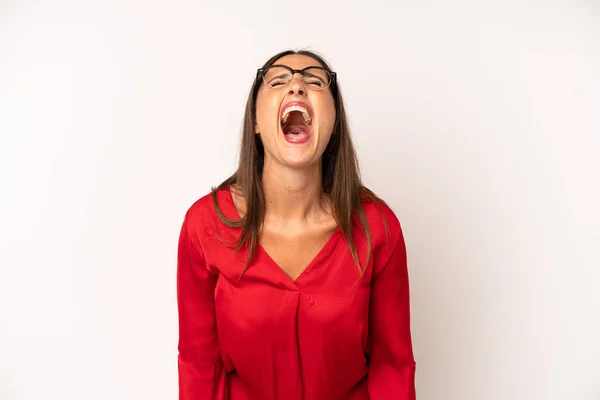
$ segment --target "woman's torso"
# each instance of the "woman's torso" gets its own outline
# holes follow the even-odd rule
[[[387,245],[387,238],[381,213],[373,203],[364,205],[372,237],[372,255],[361,277],[340,228],[336,229],[311,259],[296,279],[292,279],[261,246],[257,246],[254,259],[240,280],[248,252],[244,246],[238,253],[223,243],[236,244],[241,229],[227,227],[217,217],[211,198],[207,194],[191,208],[197,208],[189,225],[201,244],[209,271],[218,275],[214,296],[217,328],[220,352],[227,375],[229,400],[258,399],[262,400],[279,399],[368,399],[365,377],[368,373],[370,277],[380,251]],[[225,216],[231,219],[240,218],[229,189],[217,190],[218,201]],[[363,266],[367,251],[365,237],[360,227],[355,226],[353,236],[360,261]],[[383,203],[381,208],[389,223],[394,213]]]

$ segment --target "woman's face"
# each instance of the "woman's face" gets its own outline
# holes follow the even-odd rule
[[[288,86],[282,85],[271,88],[262,81],[257,96],[255,133],[260,135],[265,151],[265,163],[276,162],[282,165],[299,168],[313,165],[320,160],[332,134],[336,114],[334,102],[330,87],[320,91],[308,88],[303,82],[300,74],[296,72]],[[295,54],[285,56],[277,60],[274,64],[282,64],[298,70],[311,66],[322,66],[319,62],[308,56]],[[293,109],[287,108],[294,105]]]

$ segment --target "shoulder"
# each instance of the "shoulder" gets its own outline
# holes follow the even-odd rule
[[[191,244],[202,257],[206,266],[211,273],[222,273],[224,267],[233,277],[238,273],[239,261],[234,253],[233,248],[239,237],[239,229],[230,227],[221,220],[221,216],[227,219],[235,219],[235,210],[229,189],[212,188],[209,192],[204,194],[189,207],[185,214],[179,243],[186,242]]]
[[[216,188],[211,190],[203,195],[192,204],[186,211],[184,219],[184,225],[192,237],[196,237],[199,241],[201,237],[209,236],[214,233],[215,223],[218,218],[217,206],[226,217],[231,218],[227,204],[231,197],[227,193],[228,189],[220,189]]]
[[[185,223],[188,225],[195,225],[202,222],[210,212],[212,207],[212,192],[203,194],[200,198],[193,202],[191,206],[189,206],[185,214]]]
[[[185,216],[187,220],[195,220],[199,218],[210,218],[212,215],[216,216],[216,205],[223,208],[225,213],[227,208],[224,206],[231,198],[227,188],[213,188],[193,203],[188,209]]]
[[[399,247],[405,249],[404,237],[400,220],[390,204],[376,196],[369,196],[363,200],[362,204],[371,233],[373,264],[375,272],[378,272],[385,264],[395,250]]]
[[[400,221],[397,215],[390,205],[382,199],[378,198],[376,199],[369,199],[362,202],[363,209],[370,228],[372,237],[374,242],[384,241],[388,239],[394,244],[398,241],[402,234],[402,230]]]

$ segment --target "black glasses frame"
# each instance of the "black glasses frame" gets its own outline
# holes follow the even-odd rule
[[[308,69],[314,69],[314,68],[323,70],[327,72],[330,76],[330,81],[327,87],[324,87],[323,90],[329,87],[333,87],[336,83],[336,79],[337,75],[335,72],[323,67],[319,66],[312,66],[306,67],[302,69],[293,69],[286,65],[274,64],[267,67],[258,69],[256,77],[257,81],[264,78],[265,74],[270,68],[277,67],[281,67],[286,69],[290,71],[292,79],[295,73],[300,73],[303,79],[304,84],[305,71]]]

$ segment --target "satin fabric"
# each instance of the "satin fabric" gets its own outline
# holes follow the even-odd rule
[[[177,276],[179,323],[179,400],[393,400],[415,400],[415,369],[410,330],[409,286],[405,243],[399,221],[393,211],[385,204],[364,203],[372,237],[372,256],[364,274],[360,277],[341,229],[337,229],[322,249],[296,280],[292,280],[259,244],[254,260],[240,280],[248,248],[235,252],[229,245],[234,245],[242,229],[226,227],[218,218],[209,193],[193,204],[186,214],[179,239]],[[229,189],[217,190],[218,201],[226,217],[234,219],[239,218]],[[361,262],[367,257],[365,237],[354,215],[355,225],[353,235]],[[386,234],[385,219],[389,230]]]

